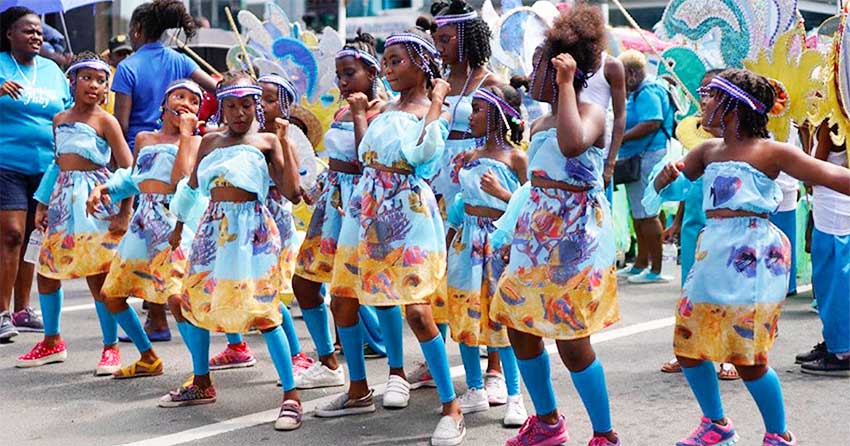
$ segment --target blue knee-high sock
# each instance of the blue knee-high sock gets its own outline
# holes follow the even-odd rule
[[[56,292],[44,294],[39,294],[39,300],[42,313],[44,328],[44,332],[45,336],[55,336],[60,334],[60,321],[61,309],[64,297],[63,289],[60,287]]]
[[[193,373],[197,376],[205,375],[209,374],[209,355],[210,335],[209,331],[195,326],[187,322],[178,322],[178,329],[183,337],[190,351],[192,357],[193,367]]]
[[[291,355],[297,355],[301,353],[301,347],[290,311],[285,305],[281,304],[280,307],[283,318],[281,326],[285,333]]]
[[[724,418],[724,414],[719,387],[719,382],[713,361],[705,361],[694,367],[682,367],[683,372],[699,404],[704,416],[712,420],[720,420]]]
[[[544,350],[540,355],[534,358],[525,360],[521,359],[517,359],[518,367],[523,377],[523,381],[530,395],[536,411],[537,415],[543,415],[551,413],[557,409],[557,403],[551,379],[550,361],[547,352]]]
[[[454,400],[456,397],[451,378],[445,345],[441,335],[437,335],[432,339],[428,341],[420,343],[423,354],[428,364],[429,369],[437,388],[441,403],[448,403]]]
[[[381,356],[387,356],[386,351],[383,332],[380,326],[380,322],[377,316],[377,311],[375,307],[360,304],[358,312],[360,322],[359,323],[363,331],[364,340],[365,344],[371,348],[373,352]]]
[[[290,346],[285,331],[279,326],[272,330],[263,333],[266,344],[282,385],[283,390],[288,391],[295,388],[293,369]]]
[[[302,315],[305,323],[316,348],[319,357],[325,357],[331,355],[334,351],[333,344],[328,321],[328,307],[323,303],[313,308],[302,308]]]
[[[773,368],[768,368],[768,371],[761,378],[751,381],[745,381],[744,383],[751,394],[759,409],[763,418],[767,433],[783,434],[787,431],[783,397],[779,379]]]
[[[595,432],[604,433],[612,430],[610,412],[609,399],[603,367],[597,358],[586,368],[579,372],[571,372],[571,377],[574,385],[587,411]]]
[[[508,396],[515,396],[520,394],[520,374],[515,354],[513,348],[510,346],[498,348],[499,356],[506,383]]]
[[[482,389],[484,385],[478,346],[470,346],[460,342],[459,347],[462,361],[466,375],[466,382],[468,389]]]
[[[240,344],[243,342],[243,338],[242,334],[238,333],[230,333],[226,334],[227,343],[230,345],[235,345]]]
[[[441,336],[442,337],[444,342],[448,339],[448,335],[449,327],[448,323],[439,323],[437,324],[436,324]]]
[[[118,341],[117,328],[118,330],[118,323],[112,314],[103,302],[99,301],[95,301],[96,311],[99,321],[103,338],[103,344],[106,346],[116,345]]]
[[[132,308],[128,308],[123,311],[114,314],[114,318],[131,339],[141,354],[144,353],[152,349],[151,342],[144,330],[136,312]]]
[[[358,323],[349,327],[344,327],[338,326],[339,336],[340,342],[345,355],[349,371],[349,377],[351,381],[362,381],[366,379],[365,362],[365,358],[363,350],[363,335],[362,330]]]
[[[383,336],[386,349],[388,364],[390,368],[402,368],[404,364],[402,323],[401,306],[395,306],[393,307],[385,307],[376,309],[377,316]]]

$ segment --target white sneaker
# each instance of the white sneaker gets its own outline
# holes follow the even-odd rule
[[[488,399],[487,391],[484,389],[468,389],[466,393],[465,393],[458,399],[462,413],[466,414],[487,411],[490,406]]]
[[[506,411],[503,420],[503,427],[519,427],[523,425],[528,417],[526,409],[521,395],[516,395],[512,396],[508,396],[507,400]]]
[[[431,437],[431,444],[434,446],[455,446],[462,443],[466,435],[466,428],[463,418],[457,421],[450,416],[443,416],[440,420]]]
[[[489,403],[492,406],[503,405],[507,403],[508,398],[506,385],[504,377],[501,373],[486,373],[484,381]]]
[[[313,365],[302,373],[295,376],[296,389],[311,389],[327,387],[343,386],[345,382],[344,366],[340,365],[335,371],[330,369],[317,360]]]
[[[410,385],[405,379],[395,375],[390,375],[385,390],[383,398],[383,407],[389,409],[398,409],[405,408],[409,405],[410,391]]]
[[[427,363],[421,362],[413,372],[407,374],[406,379],[410,386],[411,391],[424,387],[429,387],[436,388],[436,384],[434,382]]]

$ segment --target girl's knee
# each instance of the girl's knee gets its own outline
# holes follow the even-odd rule
[[[174,295],[169,296],[167,303],[172,314],[177,322],[184,322],[185,320],[182,314],[182,296]]]

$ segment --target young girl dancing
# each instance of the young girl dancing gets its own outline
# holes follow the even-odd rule
[[[154,304],[164,305],[170,296],[181,296],[189,246],[194,236],[188,228],[183,228],[182,245],[172,249],[169,239],[176,226],[177,218],[169,209],[178,182],[191,174],[201,137],[194,134],[197,124],[197,114],[203,100],[203,91],[192,80],[182,79],[173,82],[167,87],[161,113],[162,127],[159,131],[137,133],[135,147],[140,150],[132,170],[121,169],[105,184],[92,190],[87,206],[91,209],[138,194],[140,199],[129,228],[119,245],[102,290],[107,307],[141,353],[141,360],[114,373],[115,378],[130,378],[160,375],[163,371],[162,361],[153,350],[150,338],[144,330],[135,311],[127,305],[127,297],[134,296]]]
[[[522,103],[521,95],[510,86],[498,86],[479,89],[473,94],[472,111],[469,122],[470,133],[476,138],[484,138],[484,145],[465,154],[458,176],[461,188],[449,209],[448,254],[448,295],[449,321],[453,338],[459,345],[466,374],[467,392],[459,398],[461,409],[465,414],[488,410],[490,405],[489,390],[485,388],[479,357],[479,345],[498,349],[507,380],[507,408],[503,421],[504,426],[519,427],[525,422],[527,415],[519,390],[519,369],[505,327],[489,318],[490,303],[505,265],[502,254],[493,248],[490,237],[495,229],[493,222],[502,215],[514,190],[527,180],[526,174],[528,161],[524,152],[515,147],[523,138],[524,124],[518,110]],[[509,130],[511,139],[509,143],[505,138]]]
[[[777,374],[768,365],[768,353],[775,340],[779,315],[786,296],[791,257],[789,241],[779,229],[769,222],[768,217],[781,203],[782,191],[774,180],[781,170],[803,181],[827,187],[850,196],[850,170],[809,157],[796,147],[771,140],[767,130],[768,112],[774,104],[775,92],[766,78],[744,70],[725,70],[700,90],[703,127],[721,127],[723,139],[713,139],[690,151],[682,161],[666,165],[648,189],[647,201],[658,200],[655,191],[662,191],[682,173],[691,181],[703,176],[704,191],[703,204],[707,218],[706,225],[697,243],[696,260],[683,289],[676,316],[674,351],[703,413],[700,425],[686,438],[678,442],[678,446],[730,445],[739,439],[732,423],[724,414],[713,360],[733,363],[760,410],[766,427],[763,444],[767,446],[793,445],[797,442],[786,426],[782,393]]]
[[[215,116],[228,126],[224,133],[209,133],[201,141],[197,162],[187,187],[173,199],[172,206],[181,222],[188,215],[199,193],[209,191],[210,202],[198,228],[191,249],[185,282],[186,293],[182,298],[169,297],[169,304],[178,323],[178,328],[192,355],[194,374],[192,382],[162,397],[159,404],[162,408],[212,403],[217,397],[209,373],[209,330],[235,334],[258,328],[262,332],[284,390],[283,401],[275,429],[292,430],[300,427],[302,415],[300,399],[295,388],[289,346],[285,333],[280,327],[282,318],[279,306],[281,283],[279,264],[281,240],[275,223],[264,203],[269,187],[270,172],[281,193],[291,201],[299,200],[298,174],[295,160],[289,146],[282,147],[288,122],[278,120],[278,135],[257,133],[254,116],[262,128],[263,120],[260,101],[262,90],[245,72],[231,72],[224,77],[217,91],[219,110]]]
[[[34,198],[39,202],[35,219],[36,227],[44,233],[39,259],[37,283],[45,328],[44,337],[30,352],[18,358],[17,367],[34,367],[65,360],[67,356],[66,345],[60,334],[60,320],[63,295],[60,280],[85,277],[93,297],[102,332],[104,348],[95,372],[96,376],[109,375],[120,369],[120,356],[117,344],[117,323],[103,301],[101,289],[115,254],[115,248],[126,230],[132,208],[132,200],[125,200],[119,205],[98,206],[90,216],[86,210],[86,201],[92,189],[108,180],[111,174],[106,166],[111,163],[119,167],[129,167],[133,160],[117,120],[99,107],[107,94],[110,66],[93,53],[81,53],[67,70],[76,104],[70,109],[56,115],[53,122],[56,141],[56,159],[44,176]]]
[[[535,55],[530,88],[534,99],[552,104],[552,114],[540,118],[532,126],[532,137],[529,148],[530,196],[520,211],[511,246],[510,260],[493,301],[490,316],[492,320],[505,324],[526,386],[534,403],[536,414],[528,419],[515,438],[508,440],[507,445],[552,445],[566,442],[569,437],[563,416],[559,414],[550,373],[549,359],[542,338],[554,338],[562,360],[570,372],[573,383],[589,415],[594,430],[590,445],[619,445],[619,440],[611,425],[609,403],[603,368],[590,343],[589,336],[619,320],[614,264],[615,252],[612,222],[602,180],[605,112],[599,105],[579,101],[586,80],[600,64],[600,56],[605,40],[604,22],[597,8],[580,4],[558,18]]]
[[[358,147],[358,155],[363,167],[363,174],[345,211],[333,271],[331,293],[335,300],[332,307],[349,368],[350,387],[348,392],[316,411],[318,416],[336,416],[375,411],[373,400],[366,378],[362,351],[363,337],[358,324],[358,305],[404,306],[407,320],[418,340],[432,371],[442,405],[442,417],[431,439],[434,446],[460,444],[467,433],[452,384],[444,342],[433,319],[429,300],[443,279],[446,266],[443,222],[434,196],[425,179],[435,174],[447,131],[447,122],[441,118],[442,104],[449,89],[448,83],[439,79],[438,54],[429,36],[419,29],[391,35],[386,41],[383,59],[384,73],[393,90],[401,93],[398,100],[387,105],[384,110],[369,126]],[[382,321],[381,327],[388,351],[402,352],[401,324]],[[409,389],[402,367],[392,367],[387,387],[405,393]],[[368,103],[362,99],[351,103],[355,128],[366,124]],[[396,407],[406,407],[407,398],[403,398]]]

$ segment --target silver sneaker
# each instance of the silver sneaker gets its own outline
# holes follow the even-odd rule
[[[374,403],[373,392],[371,389],[367,395],[355,400],[350,399],[348,393],[342,393],[334,400],[316,409],[315,416],[325,418],[340,417],[350,415],[375,412],[376,408]]]
[[[455,446],[461,444],[465,438],[466,434],[466,429],[464,419],[456,420],[450,416],[443,416],[440,420],[431,437],[431,444],[434,446]]]
[[[3,311],[5,312],[0,313],[0,342],[5,342],[18,335],[19,333],[14,324],[13,323],[11,314],[7,311]]]
[[[429,387],[436,388],[435,382],[434,382],[427,363],[423,362],[418,364],[417,368],[406,376],[406,380],[410,385],[410,390],[415,390],[424,387]]]

